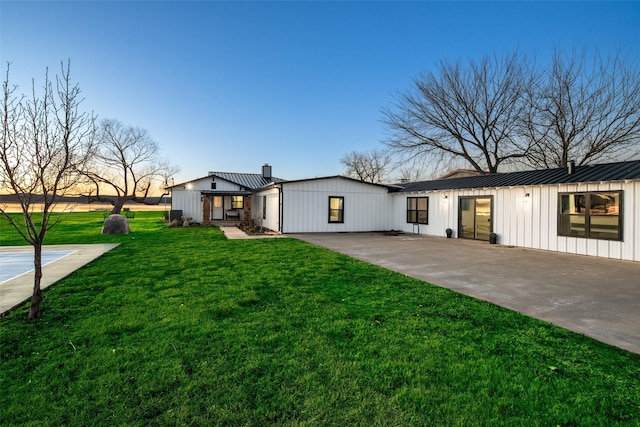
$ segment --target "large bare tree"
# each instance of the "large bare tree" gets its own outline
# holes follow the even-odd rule
[[[574,49],[569,53],[558,49],[554,51],[549,69],[543,71],[543,79],[529,90],[530,109],[523,119],[525,134],[530,140],[532,148],[528,154],[528,160],[535,167],[564,167],[571,159],[581,164],[613,160],[627,160],[640,154],[640,70],[636,64],[623,57],[620,49],[612,55],[603,57],[596,52],[591,53],[584,49]]]
[[[37,317],[41,301],[42,249],[46,234],[65,215],[53,214],[60,197],[72,193],[78,183],[79,171],[84,169],[93,152],[95,130],[93,114],[79,112],[81,100],[79,87],[71,82],[69,62],[65,67],[62,63],[60,75],[55,77],[55,83],[50,80],[47,71],[41,93],[37,93],[33,82],[31,96],[16,96],[17,87],[10,85],[8,65],[3,87],[3,99],[1,119],[0,166],[0,191],[12,194],[19,202],[23,215],[16,216],[7,212],[6,206],[0,206],[0,211],[9,223],[34,249],[34,283],[28,319],[33,320]]]
[[[392,108],[383,109],[383,120],[390,128],[390,137],[387,144],[395,154],[411,158],[416,156],[441,158],[443,154],[452,159],[462,159],[478,171],[497,172],[502,164],[516,161],[526,156],[529,147],[522,143],[527,141],[520,137],[519,120],[526,105],[525,90],[534,83],[536,76],[526,57],[516,52],[502,58],[486,55],[478,61],[472,61],[466,66],[461,63],[440,62],[435,72],[426,72],[416,79],[411,89],[396,96],[396,101]]]
[[[159,145],[154,141],[146,130],[137,127],[127,126],[116,120],[103,120],[99,132],[99,146],[90,168],[86,175],[92,189],[89,195],[89,200],[111,203],[113,206],[112,213],[119,214],[126,202],[131,201],[144,204],[158,204],[159,198],[153,197],[154,184],[158,184],[158,189],[172,175],[178,172],[178,168],[159,158]]]
[[[392,163],[392,159],[390,155],[381,150],[362,151],[361,152],[353,151],[342,156],[340,160],[344,167],[344,172],[347,176],[367,182],[374,183],[380,183],[387,180],[389,169]]]

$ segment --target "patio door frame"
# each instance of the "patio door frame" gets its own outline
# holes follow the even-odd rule
[[[459,196],[458,201],[458,237],[462,238],[485,241],[490,241],[490,234],[493,233],[493,229],[494,195],[474,195],[472,196]],[[469,226],[467,223],[463,224],[463,200],[471,200],[473,204],[473,237],[467,237],[465,234],[463,225]],[[480,222],[485,221],[486,216],[480,215],[479,217],[478,206],[478,199],[489,200],[489,213],[487,221],[489,222],[489,228],[485,239],[485,236],[478,237],[479,228],[478,223],[480,218]]]

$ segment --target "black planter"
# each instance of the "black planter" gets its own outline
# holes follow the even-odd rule
[[[496,233],[490,233],[489,238],[489,243],[492,244],[496,244],[497,242],[497,237],[498,237]]]
[[[446,234],[447,238],[452,238],[453,230],[449,228],[446,229]]]

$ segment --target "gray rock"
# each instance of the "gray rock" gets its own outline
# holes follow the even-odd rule
[[[129,224],[127,218],[123,215],[113,214],[105,219],[102,230],[102,234],[130,234],[130,229]]]

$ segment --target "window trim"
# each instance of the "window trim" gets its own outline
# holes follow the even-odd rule
[[[328,223],[338,224],[339,223],[344,223],[344,196],[328,196]],[[331,209],[331,203],[332,199],[336,199],[340,200],[341,209]],[[339,212],[338,216],[339,220],[332,220],[332,211],[337,211]]]
[[[428,225],[429,221],[429,196],[411,196],[406,198],[406,222],[410,224],[423,224]],[[424,210],[418,209],[419,199],[425,199],[426,205],[426,209]],[[416,208],[414,209],[409,209],[410,198],[411,199],[415,200],[415,204]],[[425,212],[425,221],[421,222],[419,219],[419,212]],[[409,214],[414,212],[415,214],[416,221],[410,221]]]
[[[239,195],[241,196],[231,196],[231,209],[243,209],[244,207],[244,196]]]
[[[623,235],[624,214],[623,210],[624,190],[603,190],[601,191],[585,191],[563,192],[558,192],[557,225],[557,236],[580,238],[596,240],[617,241],[624,242]],[[595,236],[591,236],[591,216],[601,216],[596,214],[591,213],[591,196],[605,193],[614,193],[618,195],[618,211],[617,215],[618,220],[617,229],[617,236],[613,237]],[[585,196],[585,200],[584,213],[562,213],[562,196],[577,196]],[[563,217],[579,216],[584,218],[585,230],[584,235],[576,235],[562,232]]]

